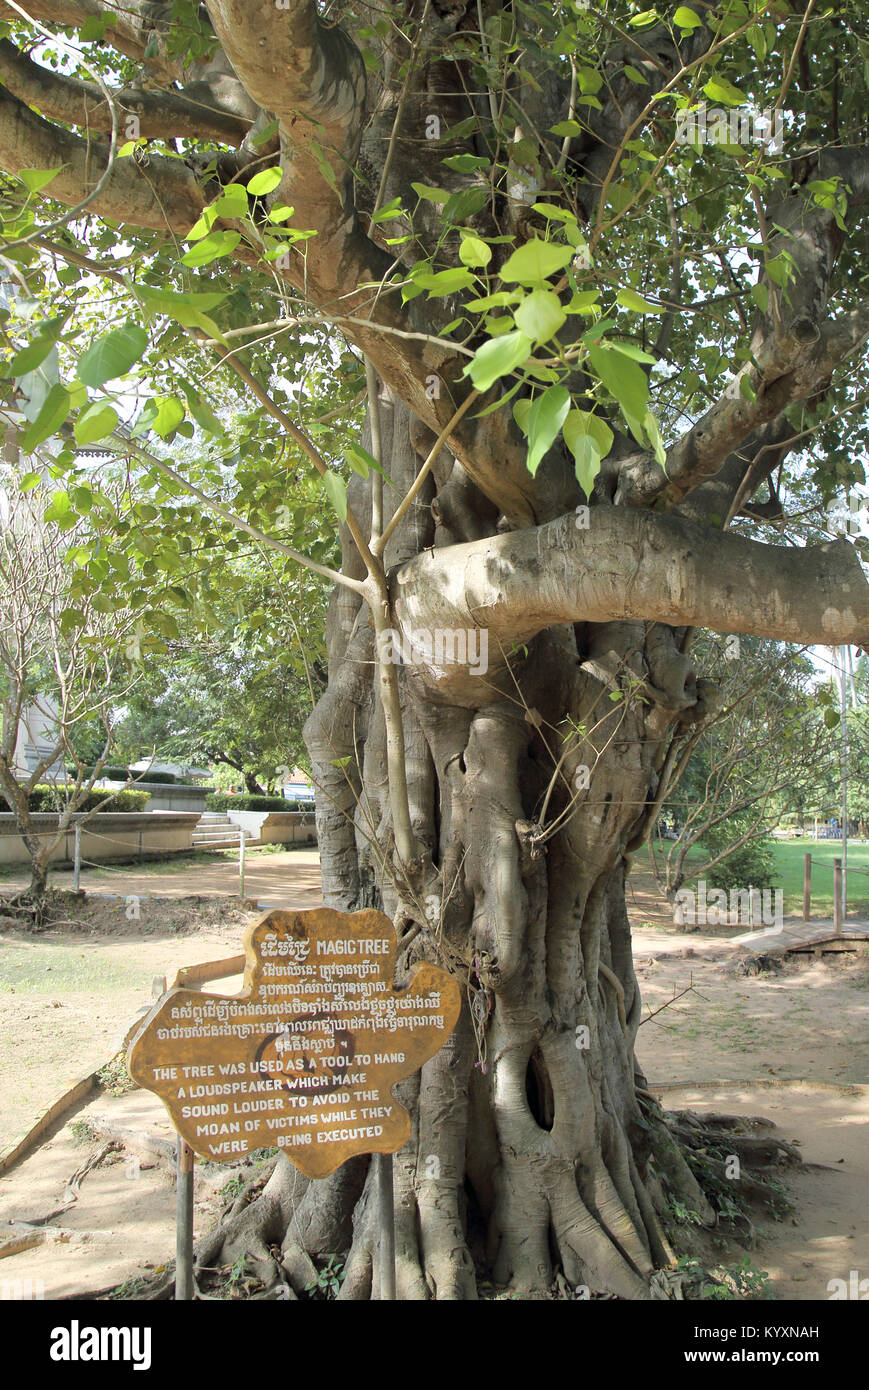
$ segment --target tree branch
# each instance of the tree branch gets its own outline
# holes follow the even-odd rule
[[[755,389],[754,401],[741,395],[724,395],[669,449],[664,467],[647,455],[632,455],[619,475],[616,502],[634,506],[648,506],[657,499],[671,506],[714,475],[747,437],[774,421],[790,404],[810,397],[826,384],[832,372],[869,341],[869,299],[840,319],[826,321],[815,344],[795,348],[791,341],[784,349],[770,337],[757,357],[758,366],[748,365],[739,376],[746,376]]]
[[[505,652],[555,623],[642,620],[677,626],[704,626],[720,632],[742,632],[784,641],[865,646],[869,638],[869,587],[854,549],[846,540],[806,549],[769,546],[736,534],[706,529],[674,514],[642,512],[624,508],[597,508],[591,513],[589,529],[579,529],[570,515],[544,525],[426,553],[401,566],[391,579],[394,611],[405,635],[413,631],[484,629]],[[443,668],[430,672],[435,682],[450,678]]]
[[[140,134],[144,138],[181,137],[193,140],[212,140],[238,145],[251,127],[254,119],[220,107],[206,83],[197,83],[180,91],[154,91],[140,87],[122,88],[112,93],[120,112],[137,117]],[[34,62],[9,41],[3,39],[0,43],[0,80],[12,95],[49,118],[103,133],[111,131],[111,112],[96,84],[49,70]]]
[[[109,161],[109,146],[101,142],[87,141],[43,119],[4,88],[0,88],[0,168],[15,175],[23,168],[61,169],[42,195],[74,207],[98,181]],[[186,233],[201,213],[205,201],[194,174],[180,161],[152,154],[144,170],[132,159],[117,160],[101,193],[90,205],[90,210],[130,226]]]

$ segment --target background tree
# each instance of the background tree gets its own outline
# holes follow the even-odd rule
[[[294,567],[235,563],[240,595],[233,601],[230,589],[216,598],[209,627],[182,619],[180,639],[167,643],[166,659],[151,664],[132,696],[116,734],[119,752],[131,763],[143,757],[225,764],[252,794],[270,792],[288,775],[279,771],[308,761],[301,729],[325,686],[325,649],[323,639],[322,584]]]
[[[73,554],[87,551],[86,527],[78,526],[66,538],[40,520],[31,497],[22,497],[11,469],[0,471],[0,806],[11,811],[30,858],[31,878],[28,890],[3,904],[29,916],[37,927],[43,923],[48,866],[74,820],[83,824],[112,801],[111,795],[93,797],[93,787],[113,748],[118,709],[135,684],[135,668],[127,648],[135,639],[135,616],[116,610],[109,619],[85,601],[77,607],[72,595]],[[29,768],[17,765],[16,754],[26,719],[37,717],[42,741]],[[45,805],[38,797],[37,789],[46,783],[53,791]],[[51,824],[37,812],[57,809]]]
[[[706,715],[715,690],[691,653],[696,628],[798,643],[866,643],[869,593],[854,546],[818,533],[830,496],[858,480],[867,424],[861,370],[869,324],[862,282],[869,173],[865,139],[867,9],[728,0],[701,6],[410,0],[332,5],[322,18],[313,0],[209,0],[204,11],[185,2],[6,0],[11,26],[0,51],[4,247],[42,313],[7,316],[12,391],[57,348],[60,373],[33,422],[29,448],[71,427],[78,446],[104,445],[129,462],[134,498],[120,511],[104,500],[70,444],[58,453],[51,516],[60,526],[84,506],[114,539],[109,560],[83,566],[82,587],[109,604],[141,575],[162,586],[159,623],[203,597],[185,571],[189,555],[227,524],[335,582],[328,618],[329,687],[308,723],[326,903],[346,910],[381,902],[400,932],[402,966],[422,955],[440,959],[465,981],[469,1006],[449,1043],[403,1091],[415,1129],[396,1166],[400,1297],[473,1298],[478,1264],[523,1293],[549,1290],[554,1274],[629,1298],[647,1298],[673,1255],[660,1221],[670,1195],[711,1222],[714,1216],[639,1075],[633,1049],[641,1012],[624,897],[625,867],[657,811],[656,791],[672,740]],[[281,1159],[263,1193],[200,1247],[204,1263],[253,1251],[265,1275],[307,1284],[320,1255],[349,1250],[341,1297],[368,1297],[376,1236],[373,1179],[364,1160],[308,1185]],[[308,544],[289,499],[303,476],[316,477],[340,524],[341,571]],[[487,638],[488,669],[433,654],[423,635]],[[211,406],[230,379],[249,403],[233,440]],[[715,115],[716,144],[700,136],[700,104],[737,113],[735,133]],[[357,402],[365,384],[363,440],[330,416]],[[83,323],[95,313],[94,282],[102,318],[116,325],[81,351]],[[199,446],[180,471],[167,456],[180,434]],[[409,657],[398,670],[393,631]]]
[[[826,755],[832,737],[819,718],[811,690],[812,664],[806,655],[781,649],[777,644],[752,638],[707,640],[695,647],[708,675],[718,678],[717,705],[706,721],[686,728],[681,739],[673,738],[657,791],[672,839],[650,835],[653,871],[661,889],[671,902],[688,877],[705,879],[717,887],[723,874],[729,886],[769,886],[770,862],[762,846],[783,815],[808,795],[817,795],[817,767]],[[754,876],[743,883],[738,877],[751,868]]]

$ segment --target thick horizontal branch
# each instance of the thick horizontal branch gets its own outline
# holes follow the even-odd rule
[[[494,666],[500,645],[505,653],[555,623],[643,620],[675,626],[703,626],[722,633],[746,633],[784,641],[833,645],[869,643],[869,588],[854,548],[844,539],[807,550],[767,545],[732,533],[707,529],[676,515],[622,508],[599,508],[586,515],[568,515],[545,525],[420,554],[391,575],[390,593],[401,632],[486,629],[489,634],[489,664]]]
[[[67,206],[76,206],[96,186],[109,162],[109,145],[102,142],[88,141],[46,121],[8,91],[0,87],[0,169],[15,175],[23,168],[61,169],[45,190],[45,195]],[[134,227],[186,233],[200,214],[205,202],[194,175],[181,161],[152,155],[143,169],[131,158],[117,160],[102,192],[89,206],[89,210]]]
[[[218,141],[238,145],[252,125],[256,113],[251,102],[248,116],[221,107],[207,83],[200,82],[180,91],[156,91],[140,87],[121,88],[112,94],[121,118],[122,135],[126,116],[135,116],[139,124],[138,134],[145,138],[177,138]],[[53,72],[32,61],[10,41],[0,41],[0,79],[11,94],[49,118],[103,133],[111,131],[111,111],[96,83]]]
[[[22,6],[32,18],[46,24],[78,29],[89,19],[111,16],[106,31],[107,40],[121,53],[133,59],[147,63],[150,70],[167,78],[177,76],[178,65],[154,54],[153,45],[146,61],[145,54],[151,37],[169,33],[172,9],[171,0],[25,0]],[[0,11],[20,17],[0,0]]]

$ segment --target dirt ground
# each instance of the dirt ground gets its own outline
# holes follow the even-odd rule
[[[726,933],[683,935],[644,877],[632,876],[629,898],[644,1014],[636,1052],[651,1086],[667,1107],[769,1115],[782,1139],[798,1141],[811,1168],[786,1179],[798,1203],[796,1216],[765,1223],[753,1264],[770,1272],[777,1298],[824,1299],[829,1279],[869,1274],[869,1226],[864,1217],[869,1177],[869,956],[861,954],[785,963],[781,970],[747,976],[736,972],[742,952],[729,944]],[[105,895],[105,877],[83,878],[88,898],[62,902],[60,919],[35,938],[0,916],[0,1053],[0,1152],[64,1089],[111,1059],[135,1013],[148,1005],[155,976],[172,978],[179,967],[237,953],[244,925],[267,906],[313,907],[320,901],[316,853],[293,851],[251,861],[246,886],[252,898],[239,902],[235,866],[225,861],[186,871],[129,870],[118,897]],[[164,1110],[151,1095],[136,1091],[117,1097],[100,1091],[57,1124],[39,1148],[0,1177],[0,1243],[16,1231],[27,1248],[0,1260],[0,1298],[11,1297],[30,1279],[49,1299],[98,1292],[147,1275],[173,1257],[175,1188],[165,1159],[146,1149],[105,1150],[107,1122],[167,1149],[173,1135]],[[197,1166],[197,1234],[219,1214],[221,1187],[237,1177],[237,1167]],[[70,1202],[65,1186],[85,1159],[101,1155],[99,1163],[82,1178],[77,1200]],[[238,978],[209,987],[217,992],[235,992]],[[41,1222],[37,1245],[34,1234],[14,1223]]]

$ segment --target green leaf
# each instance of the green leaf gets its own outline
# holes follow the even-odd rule
[[[634,83],[638,85],[648,85],[648,80],[640,70],[631,64],[626,64],[624,70],[626,76]]]
[[[464,305],[465,309],[475,313],[488,313],[492,308],[508,306],[520,302],[522,297],[520,292],[510,291],[501,291],[494,294],[480,298],[466,301]]]
[[[630,358],[635,361],[644,363],[650,365],[655,365],[657,359],[650,354],[644,351],[632,343],[615,340],[610,340],[608,345],[611,350],[622,354]]]
[[[703,89],[704,93],[711,101],[731,106],[740,106],[746,104],[746,98],[735,86],[722,76],[716,76],[706,83]]]
[[[528,336],[517,330],[485,342],[476,352],[474,358],[464,369],[463,374],[469,376],[478,391],[485,392],[502,376],[512,371],[526,361],[531,352],[532,342]]]
[[[187,241],[197,241],[206,235],[211,229],[218,216],[213,206],[206,208],[191,228],[184,239]]]
[[[258,147],[268,142],[279,131],[280,123],[278,119],[274,119],[267,124],[259,133],[252,138],[252,143]]]
[[[658,313],[663,312],[661,308],[652,304],[630,288],[623,288],[618,291],[617,302],[624,307],[635,312],[646,313]]]
[[[140,359],[148,344],[148,336],[144,329],[129,321],[121,327],[114,329],[91,345],[79,360],[77,371],[78,378],[86,386],[96,388],[125,374]]]
[[[49,184],[59,173],[63,165],[50,170],[30,169],[20,169],[18,176],[31,193],[36,193]]]
[[[469,188],[459,190],[451,194],[443,208],[442,217],[445,222],[452,224],[458,224],[481,211],[488,201],[490,196],[489,186],[481,185],[476,185]]]
[[[351,441],[344,450],[344,455],[351,468],[360,476],[367,478],[369,470],[373,470],[383,476],[390,486],[394,485],[374,456],[357,441]]]
[[[116,411],[110,406],[98,401],[93,404],[78,417],[74,427],[75,438],[78,445],[83,447],[109,435],[118,426],[118,417]]]
[[[536,211],[551,220],[556,220],[566,222],[576,223],[576,215],[572,210],[559,208],[558,206],[547,202],[538,202],[533,205],[532,210]]]
[[[220,330],[207,312],[227,298],[224,292],[191,292],[184,294],[168,291],[159,291],[142,288],[138,291],[150,312],[166,314],[185,327],[199,327],[211,336],[222,340]]]
[[[525,297],[513,314],[517,327],[537,344],[549,341],[558,331],[566,320],[566,313],[557,295],[550,290],[537,289]]]
[[[200,267],[207,264],[220,257],[230,254],[238,244],[241,239],[241,234],[233,230],[219,230],[210,232],[207,237],[197,242],[181,259],[183,265],[190,267]]]
[[[283,170],[279,167],[272,167],[256,174],[247,184],[247,190],[248,194],[259,197],[267,195],[279,186],[283,177]]]
[[[667,459],[666,450],[663,443],[657,421],[651,411],[647,409],[643,421],[646,434],[653,448],[655,458],[661,467],[665,467]]]
[[[424,270],[418,273],[414,273],[412,277],[416,285],[429,291],[428,298],[439,297],[454,293],[461,289],[468,288],[474,285],[475,278],[468,268],[452,268],[433,273]]]
[[[537,287],[542,286],[547,278],[566,266],[573,259],[574,251],[572,247],[543,241],[535,238],[513,252],[501,269],[501,279],[506,282],[514,282]]]
[[[215,215],[225,219],[246,217],[249,210],[248,191],[242,183],[234,183],[226,186],[221,194],[211,206],[211,210]]]
[[[43,520],[50,522],[57,522],[68,518],[71,510],[70,498],[64,490],[54,493],[51,502],[43,514]]]
[[[605,457],[612,447],[614,436],[612,429],[601,416],[578,409],[571,409],[563,427],[565,442],[574,453],[577,440],[582,436],[590,436],[595,442],[600,456]]]
[[[529,445],[526,463],[529,472],[534,476],[542,459],[557,437],[570,409],[570,395],[565,387],[557,384],[548,387],[531,405],[520,427],[526,435]]]
[[[177,429],[185,414],[184,407],[180,400],[174,396],[155,397],[156,414],[150,425],[160,437],[165,438]]]
[[[451,196],[450,191],[416,182],[412,182],[411,187],[420,199],[438,204],[445,204]]]
[[[225,432],[224,428],[219,419],[214,414],[199,398],[188,395],[188,404],[194,419],[199,426],[208,433],[214,436],[222,436]]]
[[[574,464],[577,481],[588,499],[590,498],[594,482],[600,471],[602,462],[601,456],[596,442],[593,437],[587,434],[580,434],[577,438],[574,449]]]
[[[21,439],[21,448],[23,453],[31,453],[42,443],[59,429],[67,417],[70,407],[70,396],[68,390],[58,382],[50,389],[36,418],[24,433]]]
[[[322,480],[331,504],[342,522],[347,520],[347,501],[346,488],[342,479],[335,472],[327,471],[323,476]]]
[[[467,153],[445,158],[441,161],[449,168],[460,173],[471,173],[481,169],[490,168],[491,162],[488,158]]]
[[[560,137],[570,137],[577,136],[583,133],[583,127],[574,119],[566,119],[549,128],[551,133]]]
[[[63,315],[52,319],[41,326],[38,334],[27,346],[17,353],[3,369],[3,376],[20,379],[38,368],[54,347],[69,315]]]
[[[594,371],[607,389],[619,403],[626,421],[638,442],[644,444],[643,421],[647,407],[649,387],[647,378],[641,367],[623,355],[608,349],[599,342],[589,345],[589,358]]]
[[[696,13],[691,9],[681,5],[676,11],[673,17],[675,24],[682,29],[687,30],[692,30],[702,25],[702,21]]]
[[[610,451],[614,438],[613,431],[601,417],[591,413],[575,409],[570,411],[563,427],[563,433],[566,444],[573,454],[576,477],[586,496],[590,497],[594,481],[600,470],[602,460]]]
[[[38,486],[42,480],[41,473],[31,471],[24,474],[19,480],[18,486],[21,492],[29,491]]]
[[[487,266],[492,258],[492,250],[486,243],[476,236],[467,236],[462,239],[459,249],[459,258],[466,267]]]
[[[373,214],[371,220],[371,225],[378,225],[395,219],[403,214],[401,197],[397,196],[390,201]]]
[[[326,152],[316,140],[310,139],[309,147],[315,158],[321,176],[341,202],[341,194],[336,179],[335,174]]]

